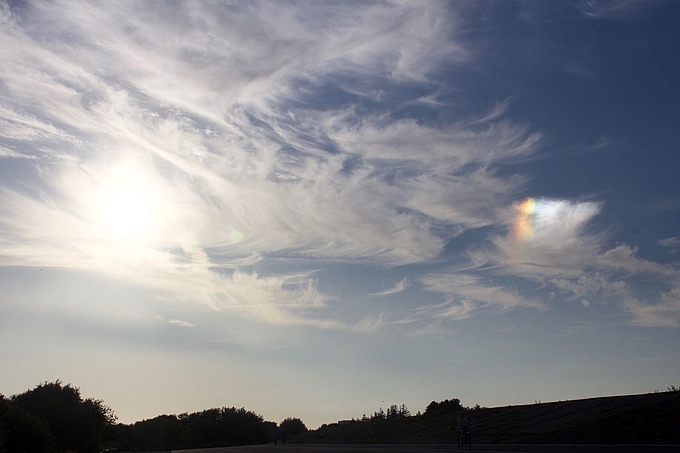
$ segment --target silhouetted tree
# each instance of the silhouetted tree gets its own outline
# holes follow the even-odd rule
[[[424,414],[426,417],[430,417],[438,415],[454,413],[459,411],[463,409],[458,398],[454,398],[450,400],[445,400],[441,402],[432,401],[427,407]]]
[[[409,417],[411,414],[409,410],[406,406],[405,404],[402,404],[399,409],[399,416],[404,417]]]
[[[104,435],[104,444],[107,449],[120,449],[124,451],[134,450],[136,443],[134,429],[133,425],[119,424],[115,424],[106,428]]]
[[[279,428],[286,433],[287,436],[292,436],[306,432],[308,430],[302,420],[298,418],[292,418],[288,417],[279,424]]]
[[[152,419],[143,420],[135,423],[132,427],[133,448],[149,449],[170,450],[182,446],[182,435],[180,421],[175,415],[167,415],[163,414]]]
[[[10,398],[10,406],[20,412],[15,413],[16,429],[20,426],[34,426],[30,429],[43,430],[39,426],[44,426],[47,431],[53,437],[55,449],[59,451],[70,451],[82,453],[97,452],[103,439],[104,430],[115,421],[115,416],[110,408],[104,405],[102,401],[90,398],[83,399],[78,388],[69,384],[65,386],[58,380],[53,383],[39,384],[36,388]],[[8,441],[13,437],[12,430],[5,428],[8,433]],[[43,424],[34,422],[34,418]]]
[[[162,415],[149,420],[138,422],[132,425],[131,437],[133,441],[132,446],[125,445],[128,449],[132,447],[139,449],[152,450],[169,450],[189,448],[204,448],[237,445],[265,443],[270,441],[276,424],[272,422],[265,422],[261,416],[243,408],[215,408],[193,413],[183,413],[178,416],[172,415]],[[120,441],[110,443],[116,446],[124,443]]]
[[[385,419],[386,417],[384,410],[383,410],[381,406],[378,411],[374,413],[371,419],[375,420],[378,419]]]
[[[7,409],[8,402],[4,395],[0,392],[0,453],[2,453],[5,451],[3,447],[5,443],[6,439],[6,432],[4,429],[2,422],[2,418]]]
[[[277,424],[274,422],[268,421],[264,421],[263,423],[264,429],[265,434],[266,432],[267,438],[267,442],[270,441],[275,441],[278,439],[279,431]]]
[[[29,452],[59,452],[92,453],[100,451],[105,442],[106,447],[128,450],[167,450],[265,443],[272,439],[272,435],[278,428],[275,422],[265,422],[261,416],[244,408],[215,408],[196,413],[175,415],[163,415],[131,425],[114,424],[115,417],[112,411],[99,400],[82,398],[79,389],[70,384],[64,385],[58,380],[52,383],[39,384],[35,389],[7,398],[0,394],[0,453]],[[288,418],[282,422],[282,426],[290,436],[306,431],[306,427],[300,419]]]
[[[48,425],[34,415],[15,405],[10,404],[6,409],[0,418],[0,426],[4,432],[5,437],[1,451],[16,452],[51,452],[54,448],[54,438],[49,429]]]
[[[400,407],[395,404],[392,404],[387,410],[383,417],[388,419],[400,417],[410,417],[410,412],[407,407],[403,403]],[[379,410],[382,411],[382,409]]]

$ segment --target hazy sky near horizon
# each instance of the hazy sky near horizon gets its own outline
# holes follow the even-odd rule
[[[84,396],[103,399],[125,424],[158,415],[226,406],[244,407],[276,422],[298,416],[311,428],[399,404],[421,412],[429,402],[459,397],[464,405],[493,406],[665,390],[680,377],[680,51],[680,3],[669,1],[226,1],[0,1],[0,375],[0,392],[10,396],[56,378],[80,387]]]

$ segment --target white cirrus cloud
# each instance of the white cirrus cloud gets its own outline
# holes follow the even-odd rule
[[[272,257],[348,260],[393,265],[420,263],[437,259],[452,235],[495,222],[501,198],[520,189],[522,178],[507,180],[496,175],[494,166],[534,154],[541,136],[502,118],[508,103],[501,103],[481,119],[441,129],[391,117],[391,107],[369,113],[357,112],[356,99],[379,99],[381,84],[400,88],[429,87],[441,94],[430,78],[444,65],[467,64],[472,53],[456,39],[458,19],[455,10],[442,3],[393,2],[361,3],[350,9],[330,4],[285,5],[275,2],[256,2],[245,8],[208,3],[152,6],[131,2],[91,4],[77,1],[13,6],[0,2],[0,54],[4,63],[0,71],[0,158],[20,161],[35,173],[8,181],[0,187],[0,263],[5,266],[50,266],[94,272],[136,286],[155,289],[157,297],[196,302],[278,324],[308,324],[323,328],[369,331],[382,325],[381,313],[358,320],[335,320],[326,308],[331,298],[318,291],[311,273],[262,274],[253,269]],[[148,217],[138,234],[123,239],[112,232],[104,211],[111,194],[123,190],[133,193],[148,207]],[[328,105],[313,102],[315,91],[331,84],[347,94]],[[411,104],[424,95],[415,93],[403,103]],[[407,288],[403,280],[389,294]]]
[[[658,244],[663,246],[666,247],[670,247],[674,248],[676,247],[680,247],[680,237],[673,237],[664,239],[658,241]]]
[[[175,325],[182,327],[188,327],[192,328],[197,326],[196,325],[187,321],[185,321],[177,319],[169,319],[166,321],[170,324]]]
[[[409,288],[410,284],[406,277],[405,277],[394,285],[394,286],[383,291],[372,293],[371,296],[378,297],[382,297],[389,296],[400,293]]]
[[[680,281],[680,271],[673,265],[654,262],[637,256],[637,249],[624,244],[612,246],[607,243],[607,235],[588,226],[600,211],[600,204],[591,202],[575,202],[567,200],[527,199],[513,206],[513,214],[508,214],[508,231],[506,235],[495,235],[490,238],[491,246],[474,248],[468,252],[469,263],[467,271],[475,270],[508,277],[518,277],[552,290],[547,294],[549,300],[558,296],[577,301],[586,306],[591,306],[594,298],[605,303],[615,303],[633,315],[633,323],[647,326],[676,325],[675,317],[680,316],[680,310],[674,302],[675,288]],[[662,288],[669,288],[656,299],[642,301],[634,297],[633,279],[639,276],[654,280]],[[668,321],[661,321],[662,313],[668,316]]]
[[[540,301],[524,298],[518,291],[485,282],[483,278],[469,274],[452,272],[428,275],[419,279],[420,283],[424,285],[426,290],[447,296],[447,301],[443,306],[427,308],[434,311],[435,316],[453,319],[463,319],[470,316],[473,310],[486,307],[503,311],[520,307],[527,307],[540,308],[544,305]]]
[[[675,287],[669,291],[662,293],[658,301],[652,303],[633,298],[626,300],[624,304],[625,308],[633,315],[633,323],[641,326],[650,327],[680,327],[680,287]]]
[[[602,236],[598,234],[589,234],[584,231],[585,227],[599,212],[600,208],[599,204],[590,202],[576,203],[565,200],[537,199],[527,199],[513,207],[513,212],[508,213],[508,223],[512,224],[509,234],[505,236],[496,236],[492,238],[494,248],[487,252],[473,252],[475,260],[486,262],[499,267],[499,272],[504,272],[529,279],[538,278],[580,277],[583,270],[593,264],[593,257],[597,255],[602,245]]]
[[[438,107],[456,89],[440,70],[474,64],[474,50],[464,44],[458,7],[442,2],[361,2],[356,4],[255,2],[243,5],[205,2],[153,5],[131,1],[90,3],[71,1],[18,5],[0,1],[0,160],[22,169],[0,182],[0,266],[49,266],[88,271],[156,291],[157,297],[197,303],[275,324],[298,324],[352,331],[372,331],[384,324],[382,312],[361,319],[337,318],[313,275],[319,260],[351,261],[363,265],[396,266],[438,262],[450,245],[467,230],[515,224],[510,234],[491,236],[489,247],[470,250],[468,270],[438,273],[421,278],[425,290],[446,296],[447,303],[429,312],[438,318],[464,319],[480,308],[542,307],[513,289],[470,274],[479,269],[550,285],[555,293],[589,301],[596,291],[615,294],[617,280],[645,273],[672,285],[679,279],[675,268],[642,259],[628,245],[607,246],[605,235],[588,229],[601,208],[599,203],[541,199],[531,215],[507,207],[526,190],[527,177],[500,168],[536,157],[543,135],[508,119],[509,99],[479,114],[436,127],[402,114],[405,106]],[[123,239],[112,232],[103,211],[112,192],[130,190],[148,207],[148,217],[138,234]],[[293,260],[303,271],[263,272],[273,258]],[[409,287],[404,279],[394,287],[374,295],[388,297]],[[620,10],[624,3],[611,4],[608,11]],[[399,92],[398,101],[384,101]],[[592,11],[607,11],[600,3]]]
[[[581,0],[576,7],[585,15],[593,19],[618,19],[633,18],[635,14],[642,10],[649,8],[655,2],[650,2],[643,0]]]
[[[669,252],[669,254],[677,254],[680,249],[680,237],[673,237],[664,239],[658,241],[658,244],[664,247],[668,247],[672,249]]]

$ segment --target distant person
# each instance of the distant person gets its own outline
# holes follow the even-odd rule
[[[468,434],[469,421],[464,410],[459,415],[457,419],[457,430],[460,437],[464,440]]]

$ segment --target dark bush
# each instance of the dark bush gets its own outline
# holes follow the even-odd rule
[[[279,428],[284,432],[286,436],[294,436],[305,432],[308,430],[302,420],[298,418],[287,418],[280,423]]]

